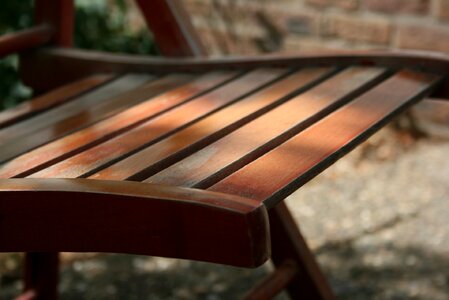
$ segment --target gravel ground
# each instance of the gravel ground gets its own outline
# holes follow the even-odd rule
[[[339,299],[449,299],[449,168],[449,139],[423,139],[415,141],[406,134],[399,134],[388,128],[378,133],[361,147],[341,160],[290,197],[287,202],[328,278]],[[126,255],[65,254],[61,283],[61,299],[235,299],[247,291],[251,285],[265,275],[271,267],[269,263],[255,270],[238,269],[210,264],[168,259]],[[0,258],[0,299],[10,299],[20,288],[20,270],[19,255],[3,254]],[[286,299],[285,295],[280,295],[277,299]]]

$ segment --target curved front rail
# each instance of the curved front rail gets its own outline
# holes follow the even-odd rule
[[[270,242],[267,213],[265,207],[256,201],[229,195],[199,190],[132,182],[79,179],[1,179],[0,184],[0,252],[50,252],[54,251],[131,253],[206,261],[231,265],[249,267],[259,266],[270,257]]]

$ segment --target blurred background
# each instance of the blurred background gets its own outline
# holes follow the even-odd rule
[[[288,199],[288,203],[333,287],[339,299],[449,299],[449,159],[449,105],[427,102],[406,113]],[[398,48],[449,52],[449,0],[183,0],[204,45],[212,56],[231,55],[248,55],[274,52],[291,54],[324,50],[372,49]],[[255,270],[246,270],[195,262],[138,256],[64,253],[61,282],[61,299],[234,299],[243,294],[271,268],[269,263]],[[76,0],[75,47],[115,52],[158,55],[157,50],[139,12],[131,0]],[[32,90],[21,83],[18,74],[18,57],[13,55],[0,60],[0,110],[32,98]],[[0,34],[29,27],[33,22],[33,0],[2,0],[0,6]],[[0,254],[0,299],[11,299],[21,290],[21,254]]]

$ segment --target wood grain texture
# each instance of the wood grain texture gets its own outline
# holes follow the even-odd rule
[[[400,72],[356,99],[292,138],[281,145],[212,186],[210,190],[243,196],[265,202],[268,207],[272,207],[346,153],[373,133],[394,115],[405,108],[418,99],[422,99],[440,79],[441,77],[412,71],[405,70]],[[266,176],[267,172],[271,176]]]
[[[114,75],[110,74],[99,74],[90,76],[54,90],[44,95],[34,98],[29,101],[20,104],[12,108],[0,112],[0,128],[2,128],[46,110],[47,110],[63,103],[71,100],[76,96],[78,96],[83,93],[89,91],[93,88],[112,79]]]
[[[330,75],[333,69],[315,68],[296,72],[245,98],[221,110],[216,112],[162,140],[113,165],[90,176],[90,178],[99,179],[105,178],[117,180],[131,179],[137,181],[142,180],[171,164],[194,152],[234,130],[267,111],[287,100],[292,96],[304,91],[316,83]]]
[[[22,177],[42,169],[48,166],[114,137],[130,129],[139,125],[153,117],[180,104],[204,93],[229,80],[237,74],[236,72],[218,72],[218,71],[200,76],[178,87],[177,87],[179,77],[167,77],[168,80],[172,79],[173,87],[174,88],[152,97],[155,93],[147,88],[155,87],[151,83],[146,87],[137,88],[135,91],[147,98],[147,100],[111,117],[42,146],[15,158],[0,166],[0,178],[18,177]]]
[[[90,175],[89,173],[94,172],[98,169],[103,168],[123,157],[128,156],[153,143],[164,137],[181,129],[191,123],[251,93],[280,76],[286,70],[278,69],[261,69],[249,73],[216,89],[204,95],[194,99],[140,125],[120,135],[92,148],[40,171],[29,176],[34,178],[47,177],[71,178]]]
[[[293,56],[279,55],[271,55],[244,57],[234,57],[195,59],[156,58],[132,55],[122,55],[74,49],[45,49],[33,53],[24,58],[23,62],[24,78],[25,82],[33,82],[38,85],[46,86],[47,82],[35,82],[39,76],[46,76],[51,83],[58,84],[87,76],[93,72],[151,72],[160,74],[183,71],[194,72],[204,72],[208,70],[229,69],[246,70],[261,67],[318,67],[362,65],[367,66],[377,66],[395,68],[414,68],[447,75],[449,68],[449,54],[408,50],[372,51],[360,51],[305,53]],[[439,97],[449,99],[449,79],[447,76],[445,80],[435,92],[435,97]],[[51,68],[56,65],[65,67],[59,68]]]
[[[173,81],[185,80],[189,79],[184,77],[176,79],[172,77],[168,80],[163,78],[154,82],[148,81],[154,77],[146,75],[127,75],[100,87],[91,92],[76,99],[76,101],[72,101],[8,127],[0,130],[0,141],[3,145],[0,155],[0,161],[5,161],[36,147],[72,132],[76,129],[98,121],[115,114],[131,106],[147,99],[148,95],[145,91],[154,90],[154,95],[162,92],[173,86]]]
[[[340,73],[304,93],[297,96],[249,123],[241,127],[223,138],[145,180],[145,182],[160,183],[183,186],[194,186],[203,188],[215,182],[248,163],[281,143],[321,118],[366,89],[374,82],[383,78],[384,70],[377,68],[351,68]]]
[[[142,254],[200,260],[239,266],[253,267],[261,264],[270,256],[269,244],[268,217],[264,206],[253,200],[211,192],[130,182],[77,179],[1,179],[0,186],[2,221],[0,225],[0,252],[30,251],[45,252],[57,251],[84,252],[88,251]],[[228,245],[225,249],[222,244]]]

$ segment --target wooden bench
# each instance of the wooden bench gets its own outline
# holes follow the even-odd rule
[[[285,287],[294,299],[334,299],[331,290],[282,200],[358,145],[395,116],[426,96],[448,98],[449,57],[443,54],[406,52],[358,52],[290,57],[279,56],[213,59],[201,58],[156,58],[110,54],[71,49],[74,4],[70,1],[37,0],[36,4],[37,24],[34,28],[0,38],[0,55],[21,52],[21,71],[24,81],[41,94],[32,101],[0,113],[0,252],[26,252],[25,289],[20,299],[57,299],[58,252],[108,252],[141,254],[198,260],[244,267],[257,267],[271,257],[276,267],[275,272],[248,294],[247,299],[269,299]],[[196,56],[204,54],[204,49],[196,38],[181,6],[175,1],[149,1],[139,0],[139,4],[162,52],[167,56]]]

